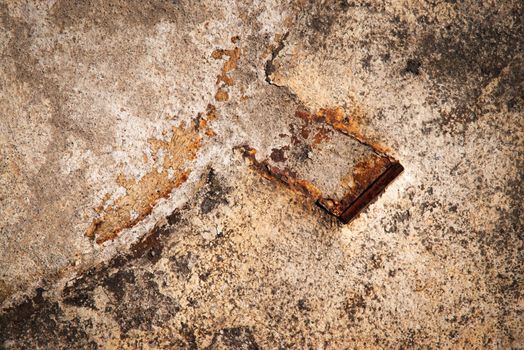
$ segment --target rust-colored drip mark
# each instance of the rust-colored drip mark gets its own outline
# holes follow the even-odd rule
[[[216,50],[212,52],[212,58],[217,59],[221,59],[225,56],[227,56],[228,60],[224,62],[221,72],[218,76],[216,83],[218,87],[215,96],[215,100],[219,102],[223,102],[228,101],[229,95],[227,89],[228,87],[233,86],[234,82],[233,78],[228,74],[237,68],[237,63],[240,58],[241,51],[239,47],[234,47],[236,48],[228,50],[220,49]],[[239,37],[237,36],[230,39],[233,43],[237,43],[239,41]]]

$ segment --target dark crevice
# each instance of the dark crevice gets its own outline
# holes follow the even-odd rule
[[[277,47],[276,48],[272,50],[271,57],[266,63],[265,66],[265,81],[270,84],[274,85],[270,77],[270,75],[274,73],[275,71],[275,67],[273,63],[273,62],[280,52],[285,46],[285,41],[287,38],[290,32],[286,32],[278,43]]]

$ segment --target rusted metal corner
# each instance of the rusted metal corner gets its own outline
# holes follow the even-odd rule
[[[273,148],[270,154],[262,152],[260,156],[255,149],[247,145],[238,147],[254,169],[265,178],[283,183],[292,190],[303,194],[311,199],[322,208],[345,224],[352,220],[378,197],[386,188],[405,169],[399,162],[385,155],[377,153],[371,146],[363,144],[336,130],[329,131],[330,142],[317,142],[317,137],[311,137],[312,133],[304,133],[288,146],[278,148]],[[309,155],[305,158],[301,150],[305,145]],[[321,127],[330,128],[324,125]]]
[[[397,162],[393,162],[371,185],[344,210],[342,214],[338,216],[339,220],[345,224],[349,223],[353,219],[368,206],[375,201],[378,197],[394,179],[398,177],[404,170],[403,166]]]

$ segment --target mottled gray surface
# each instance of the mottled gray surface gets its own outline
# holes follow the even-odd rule
[[[0,266],[0,349],[130,348],[416,348],[524,349],[524,249],[523,245],[524,103],[523,5],[518,1],[381,1],[293,2],[177,1],[113,2],[92,0],[78,3],[66,1],[31,2],[11,1],[0,3]],[[381,198],[349,225],[343,226],[301,194],[276,181],[265,179],[244,160],[237,146],[252,145],[261,159],[270,157],[278,129],[271,121],[277,116],[292,120],[297,109],[338,108],[344,109],[344,126],[356,138],[401,161],[406,170]],[[111,219],[121,226],[115,239],[100,244],[85,236],[94,221]],[[167,172],[165,158],[177,156],[175,164]],[[166,196],[155,195],[154,188],[168,189]],[[119,217],[129,204],[133,208],[127,217]],[[187,147],[188,142],[196,145],[195,156]]]

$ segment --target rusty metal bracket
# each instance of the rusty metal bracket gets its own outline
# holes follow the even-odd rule
[[[254,168],[267,178],[277,180],[313,199],[315,203],[344,223],[348,223],[377,198],[386,188],[403,170],[402,165],[397,161],[377,151],[373,147],[354,138],[333,122],[342,118],[339,111],[322,110],[320,114],[314,115],[298,112],[294,123],[283,124],[280,129],[279,138],[274,141],[279,144],[259,151],[249,146],[242,146],[244,157],[249,158]],[[274,125],[280,122],[276,119]]]

